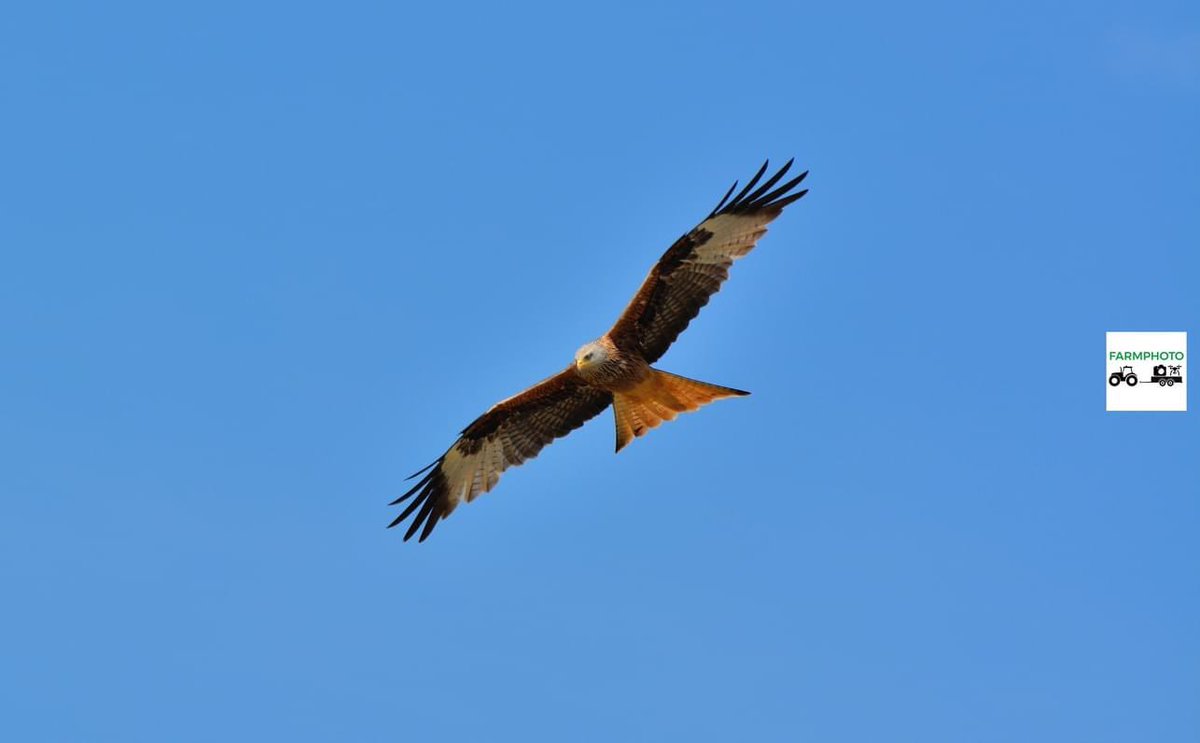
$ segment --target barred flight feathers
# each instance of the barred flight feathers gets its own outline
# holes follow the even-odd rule
[[[760,181],[768,166],[766,162],[738,194],[729,200],[738,183],[733,185],[706,219],[674,243],[662,256],[609,333],[614,340],[636,345],[648,364],[658,360],[726,280],[733,261],[747,254],[767,230],[766,226],[782,212],[783,208],[804,196],[808,189],[790,193],[807,175],[807,171],[772,190],[794,163],[790,159],[780,170],[760,185]]]
[[[494,406],[464,429],[460,437],[442,457],[411,476],[423,476],[411,489],[390,505],[397,505],[411,498],[411,502],[389,526],[394,527],[415,514],[404,536],[406,541],[420,531],[419,541],[424,541],[439,521],[447,516],[463,501],[469,502],[494,487],[503,471],[534,457],[548,444],[574,430],[609,406],[612,401],[611,393],[588,385],[571,367]]]

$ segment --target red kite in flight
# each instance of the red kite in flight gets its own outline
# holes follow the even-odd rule
[[[573,363],[564,370],[499,403],[471,423],[441,457],[412,476],[425,475],[392,506],[413,499],[390,526],[395,526],[416,514],[403,537],[406,541],[420,531],[420,542],[461,503],[493,489],[503,471],[536,456],[544,446],[574,430],[612,404],[616,426],[616,451],[656,426],[720,398],[749,394],[743,391],[681,377],[651,367],[720,288],[734,260],[748,254],[783,208],[805,195],[808,189],[790,193],[807,176],[807,171],[773,189],[793,164],[791,160],[759,186],[767,167],[765,162],[750,182],[730,200],[736,181],[707,218],[675,242],[660,258],[614,326],[606,334],[577,350]]]

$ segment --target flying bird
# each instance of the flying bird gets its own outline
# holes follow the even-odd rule
[[[651,368],[723,284],[734,261],[748,254],[786,206],[806,195],[808,189],[792,192],[807,176],[807,171],[777,186],[793,164],[791,160],[760,185],[768,166],[767,162],[731,200],[737,181],[707,217],[666,250],[612,328],[601,337],[580,347],[568,368],[499,403],[473,421],[442,456],[409,478],[421,477],[413,487],[390,505],[408,504],[388,528],[413,517],[404,536],[405,542],[418,533],[420,542],[459,505],[493,489],[503,471],[536,456],[548,444],[574,430],[612,405],[614,411],[617,451],[663,422],[722,398],[750,394],[744,391],[691,379]]]

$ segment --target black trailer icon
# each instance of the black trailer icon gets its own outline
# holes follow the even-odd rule
[[[1137,385],[1138,379],[1131,366],[1126,365],[1111,374],[1108,381],[1110,385],[1116,387],[1123,381],[1132,387]]]
[[[1180,374],[1180,366],[1176,365],[1171,366],[1168,374],[1168,367],[1164,365],[1158,365],[1153,368],[1153,372],[1150,381],[1152,383],[1157,383],[1161,386],[1172,386],[1177,383],[1182,383],[1183,380]]]

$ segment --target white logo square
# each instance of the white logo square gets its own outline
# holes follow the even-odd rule
[[[1106,332],[1106,411],[1187,411],[1187,387],[1186,332]]]

